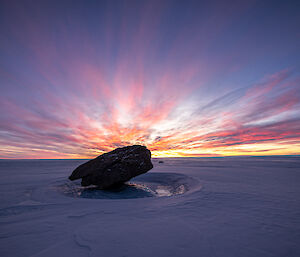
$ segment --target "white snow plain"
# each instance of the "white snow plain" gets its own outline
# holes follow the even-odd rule
[[[82,160],[0,160],[1,187],[0,218],[0,257],[7,257],[136,257],[211,257],[300,257],[300,157],[248,157],[204,158],[163,158],[164,163],[158,163],[158,159],[153,159],[154,169],[136,178],[122,191],[105,192],[92,189],[85,190],[77,183],[68,182],[67,178],[75,167],[86,161]]]

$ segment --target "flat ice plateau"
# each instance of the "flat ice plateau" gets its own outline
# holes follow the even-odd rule
[[[158,163],[158,159],[153,159],[154,169],[134,179],[124,188],[111,191],[100,191],[94,188],[83,189],[77,182],[69,182],[67,178],[75,168],[85,160],[0,160],[0,257],[86,257],[148,257],[211,257],[300,257],[300,157],[230,157],[226,158],[165,158],[163,163]]]

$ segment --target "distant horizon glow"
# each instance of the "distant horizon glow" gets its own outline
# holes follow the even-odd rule
[[[61,1],[21,2],[2,1],[0,11],[1,42],[0,47],[0,159],[90,159],[115,148],[135,144],[146,145],[151,151],[153,157],[208,157],[250,155],[300,155],[300,37],[299,30],[300,18],[292,1],[273,3],[254,1],[211,1],[207,3],[200,1]]]

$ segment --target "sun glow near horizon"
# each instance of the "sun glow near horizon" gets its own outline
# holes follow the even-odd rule
[[[291,6],[282,4],[281,8],[288,12],[280,12],[274,7],[265,9],[258,3],[236,3],[232,5],[221,1],[214,5],[193,2],[185,3],[166,1],[161,3],[150,1],[132,1],[132,8],[119,2],[114,4],[105,1],[82,3],[70,7],[67,3],[45,2],[34,3],[3,3],[1,29],[4,35],[1,46],[0,77],[1,86],[0,105],[0,158],[91,158],[115,148],[135,144],[146,145],[155,157],[218,156],[253,155],[300,155],[300,51],[296,33],[299,29],[292,18],[295,11]],[[268,22],[266,11],[273,23]],[[237,24],[245,24],[242,28]]]

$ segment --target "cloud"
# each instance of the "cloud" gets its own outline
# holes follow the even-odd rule
[[[137,4],[138,13],[120,4],[103,6],[102,1],[93,3],[88,16],[85,7],[79,3],[79,8],[69,8],[68,4],[40,3],[25,8],[24,3],[6,3],[1,27],[4,37],[1,45],[0,78],[1,93],[0,98],[0,158],[76,158],[81,157],[90,158],[114,148],[131,144],[146,144],[156,155],[205,156],[228,154],[233,147],[243,147],[272,142],[273,146],[265,149],[278,149],[283,153],[290,148],[299,153],[300,83],[299,74],[291,69],[285,69],[269,74],[256,70],[248,77],[263,77],[249,85],[249,79],[239,78],[251,73],[251,63],[235,63],[230,55],[234,52],[235,58],[246,53],[245,48],[237,43],[236,37],[231,41],[226,37],[238,19],[250,5],[239,4],[233,6],[226,4],[200,6],[207,10],[204,15],[198,15],[199,6],[192,3],[185,5],[168,2],[156,4],[150,2]],[[237,65],[242,75],[235,74]],[[236,151],[248,152],[240,148]],[[257,153],[265,150],[257,148]]]

